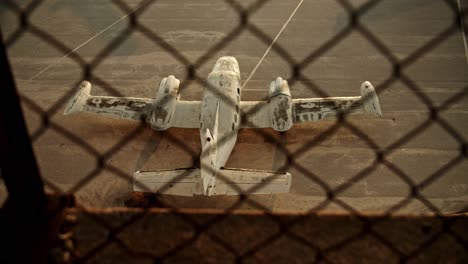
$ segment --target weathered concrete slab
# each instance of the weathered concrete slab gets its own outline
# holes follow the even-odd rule
[[[229,33],[238,23],[238,15],[225,5],[213,0],[197,3],[170,0],[158,1],[142,14],[140,21],[193,62]],[[363,17],[361,22],[389,47],[398,59],[404,58],[432,39],[453,21],[453,14],[442,1],[383,1]],[[93,71],[126,96],[152,97],[161,77],[173,74],[184,83],[187,67],[139,33],[133,33]],[[58,61],[63,54],[28,32],[9,51],[19,91],[44,109],[51,107],[82,78],[82,69],[69,58]],[[368,79],[376,86],[391,74],[391,65],[359,32],[353,32],[335,47],[325,53],[302,72],[332,96],[351,96],[359,94],[359,84]],[[200,150],[198,130],[169,130],[165,135],[145,129],[107,161],[110,165],[117,166],[130,176],[138,168],[152,169],[190,166]],[[49,0],[36,10],[30,21],[51,33],[71,48],[75,48],[124,15],[111,1],[62,1]],[[466,89],[468,83],[466,58],[461,32],[456,32],[437,47],[404,71],[437,106]],[[298,158],[298,163],[324,178],[334,188],[374,162],[375,154],[362,139],[345,129],[341,129]],[[346,26],[349,17],[336,1],[305,1],[278,41],[298,62]],[[397,82],[379,95],[384,118],[372,121],[354,118],[350,122],[366,133],[382,148],[388,147],[427,119],[429,115],[428,108],[402,82]],[[48,131],[35,141],[35,149],[44,177],[68,191],[96,167],[96,160],[78,144],[53,131]],[[388,159],[419,183],[459,153],[459,143],[441,128],[435,125],[396,150]],[[340,198],[358,209],[375,211],[390,207],[408,195],[408,186],[387,169],[380,168],[341,194]],[[90,116],[63,117],[61,107],[51,120],[86,141],[103,154],[135,128],[136,124]],[[273,142],[252,131],[241,131],[228,166],[267,170],[277,168],[281,160]],[[76,193],[80,202],[91,207],[124,205],[131,197],[131,182],[106,170]],[[468,183],[463,174],[467,164],[466,159],[421,192],[441,210],[452,212],[466,208]],[[324,199],[324,191],[299,171],[291,169],[293,182],[291,194],[253,198],[267,208],[274,209],[307,210]],[[268,46],[246,30],[207,61],[197,73],[203,78],[210,70],[215,60],[222,55],[233,55],[239,60],[242,79],[246,79]],[[268,84],[279,75],[287,79],[292,73],[289,65],[272,50],[266,57],[242,94],[244,100],[257,100],[266,97]],[[277,1],[269,1],[251,17],[251,22],[273,39],[298,1]],[[284,140],[288,149],[295,150],[332,126],[333,121],[295,127],[286,134]],[[89,62],[112,40],[128,26],[125,19],[80,48],[77,52]],[[441,115],[466,141],[468,134],[467,96],[461,98]],[[235,198],[179,200],[173,197],[161,197],[166,204],[181,207],[225,208],[235,202]],[[18,25],[16,18],[2,7],[0,13],[2,31],[7,37]],[[24,103],[23,107],[31,134],[41,127],[41,118]],[[199,100],[203,89],[200,83],[187,84],[182,94],[184,100]],[[293,97],[312,97],[318,95],[299,82],[290,86]],[[427,207],[417,203],[404,207],[403,212],[430,211]],[[175,144],[173,137],[182,140],[191,151],[185,151]],[[108,95],[107,91],[96,85],[96,95]],[[51,65],[50,69],[30,80],[34,75]],[[357,7],[367,1],[357,0],[351,3]],[[140,1],[125,1],[135,8]],[[344,210],[338,206],[330,205],[329,210]],[[269,130],[261,130],[275,137],[280,136]],[[243,7],[254,1],[239,1]],[[247,203],[244,209],[253,209]],[[467,1],[461,1],[465,8]]]

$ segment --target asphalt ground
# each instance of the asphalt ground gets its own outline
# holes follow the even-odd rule
[[[398,208],[398,212],[424,212],[432,210],[421,200],[427,200],[444,213],[466,210],[468,203],[468,163],[465,157],[450,165],[460,154],[460,142],[435,122],[403,144],[394,144],[431,118],[430,108],[441,106],[452,97],[458,98],[438,115],[466,143],[468,135],[468,96],[456,96],[468,88],[468,59],[462,32],[458,29],[402,71],[428,100],[424,101],[402,80],[396,81],[378,93],[384,117],[377,119],[361,116],[346,119],[362,132],[362,136],[343,126],[324,138],[320,136],[334,126],[336,120],[297,125],[282,135],[269,129],[239,131],[238,142],[228,162],[227,167],[277,170],[286,162],[286,158],[276,145],[279,140],[291,152],[302,148],[311,141],[317,142],[293,160],[310,173],[292,167],[287,170],[294,176],[290,194],[254,196],[240,207],[249,209],[266,208],[270,210],[305,211],[328,199],[326,191],[312,178],[316,177],[329,186],[341,190],[335,197],[341,202],[326,204],[325,210],[348,210],[342,202],[359,211],[383,211],[411,196],[411,187],[395,171],[404,173],[416,184],[424,182],[443,167],[451,166],[441,176],[424,184],[418,193],[425,199],[414,199]],[[196,71],[197,76],[205,79],[218,56],[235,56],[239,62],[243,81],[252,75],[242,92],[242,100],[262,100],[267,94],[268,84],[278,76],[289,79],[294,75],[286,59],[274,48],[264,55],[277,33],[285,26],[276,43],[286,52],[291,61],[300,62],[346,28],[350,20],[349,13],[335,0],[305,0],[285,27],[286,22],[300,1],[271,0],[265,3],[249,17],[249,22],[268,37],[263,39],[253,31],[245,29],[230,35],[240,24],[239,15],[225,2],[216,0],[194,1],[172,0],[160,1],[136,11],[139,22],[157,36],[151,39],[140,32],[128,31],[128,11],[123,11],[109,1],[93,1],[49,0],[42,3],[31,15],[29,22],[55,38],[88,62],[106,56],[91,73],[125,96],[153,98],[158,83],[163,77],[172,74],[182,81],[181,100],[200,100],[203,88],[202,82],[187,80],[187,65],[177,59],[182,57],[193,64],[229,35],[233,36],[222,48],[213,52]],[[99,165],[97,161],[82,145],[65,137],[64,131],[84,140],[102,155],[138,128],[138,123],[85,114],[62,116],[65,101],[60,100],[83,80],[83,68],[72,59],[73,55],[59,50],[36,35],[26,32],[7,48],[19,92],[48,114],[53,128],[41,130],[42,118],[25,99],[22,105],[38,162],[44,179],[65,191],[73,190],[82,205],[101,207],[131,205],[134,198],[131,181],[105,169],[79,189],[74,188]],[[357,96],[362,81],[371,81],[377,88],[393,74],[393,65],[360,31],[353,30],[303,68],[301,74],[316,83],[319,93],[300,79],[290,85],[293,98],[315,97],[324,93],[330,96]],[[396,59],[403,60],[434,39],[454,22],[454,13],[443,1],[411,0],[383,0],[360,18],[360,22],[373,36],[384,44]],[[155,132],[148,127],[142,129],[107,159],[106,163],[118,168],[130,176],[136,170],[167,169],[193,166],[193,160],[200,153],[199,130],[172,128],[164,132]],[[185,197],[163,196],[155,200],[179,208],[230,208],[239,197]],[[10,39],[19,25],[17,15],[2,4],[0,11],[1,25],[4,39]],[[384,149],[396,146],[385,159],[395,170],[381,164],[373,167],[377,161],[376,149]],[[111,95],[108,90],[92,81],[92,95]],[[156,42],[158,37],[179,53],[176,57]],[[108,53],[102,51],[120,37],[123,41]],[[367,176],[357,180],[353,177],[369,168],[373,168]],[[141,1],[125,1],[133,10],[139,7]],[[368,1],[350,1],[356,9]],[[236,1],[245,7],[255,1]],[[468,7],[468,1],[459,1],[462,8]],[[369,146],[367,138],[375,142],[376,146]],[[270,135],[278,141],[265,138],[264,134]],[[15,1],[22,6],[29,1]],[[257,70],[251,74],[260,60]]]

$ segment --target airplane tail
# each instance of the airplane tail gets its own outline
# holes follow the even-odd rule
[[[215,187],[211,193],[211,195],[229,195],[252,194],[265,194],[286,193],[290,191],[292,176],[288,173],[280,173],[271,171],[231,168],[223,168],[218,173]]]
[[[363,100],[363,104],[364,112],[368,114],[380,117],[382,116],[382,113],[380,105],[379,100],[376,93],[374,88],[370,82],[367,81],[361,84],[361,100]]]
[[[170,195],[191,196],[194,194],[204,194],[199,191],[203,189],[199,184],[200,170],[193,168],[187,169],[164,170],[146,171],[138,171],[134,173],[133,191],[144,192],[151,192]]]
[[[202,152],[200,158],[201,171],[200,176],[200,180],[202,185],[202,189],[208,192],[212,189],[210,186],[213,186],[215,181],[214,175],[216,174],[217,166],[216,167],[217,159],[217,149],[218,131],[219,109],[219,101],[216,107],[216,114],[214,119],[214,123],[211,131],[207,128],[203,135],[202,132]]]
[[[267,171],[244,169],[223,169],[219,170],[215,183],[210,192],[204,192],[203,188],[199,180],[200,174],[200,169],[190,169],[163,170],[147,171],[137,171],[134,175],[134,181],[133,190],[143,192],[153,192],[162,194],[186,196],[201,195],[228,195],[251,194],[263,194],[286,193],[290,190],[292,176],[288,173],[280,173]]]
[[[70,100],[64,112],[64,115],[73,114],[71,113],[79,112],[84,108],[86,101],[90,96],[91,85],[92,84],[86,81],[82,81],[80,85],[79,89],[76,93]]]

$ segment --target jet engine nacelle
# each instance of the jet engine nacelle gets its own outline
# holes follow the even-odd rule
[[[160,83],[157,91],[156,96],[152,103],[152,107],[148,116],[148,121],[153,129],[158,130],[164,130],[170,127],[176,106],[178,99],[179,101],[178,89],[180,81],[171,75],[166,78],[163,78]]]
[[[276,80],[271,82],[269,89],[269,105],[270,117],[272,121],[272,128],[277,131],[287,131],[292,127],[293,123],[292,104],[292,100],[289,87],[287,81],[282,79],[279,76]]]

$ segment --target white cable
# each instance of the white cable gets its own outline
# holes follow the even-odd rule
[[[246,80],[242,86],[243,89],[245,86],[255,73],[258,68],[273,46],[278,39],[281,34],[289,23],[299,8],[302,4],[304,0],[301,0],[291,14],[272,42],[264,54],[258,62]]]
[[[461,5],[460,0],[457,0],[459,11],[458,9],[459,13],[461,26],[461,31],[464,44],[465,53],[467,61],[467,65],[468,63],[468,48],[465,33],[464,20],[463,15],[461,9],[462,11],[462,9]]]
[[[148,2],[151,0],[148,0],[143,3],[130,12],[111,24],[102,30],[100,31],[89,39],[82,43],[74,49],[62,57],[58,59],[52,64],[49,65],[37,73],[33,76],[28,79],[32,80],[52,67],[57,64],[62,60],[67,57],[71,54],[75,52],[82,47],[94,39],[99,36],[118,23],[129,16],[130,15],[135,12],[143,6]]]

